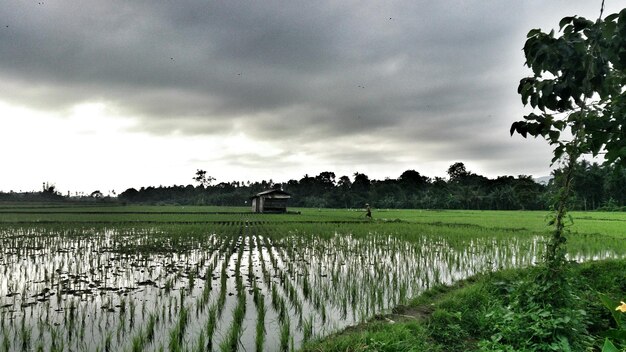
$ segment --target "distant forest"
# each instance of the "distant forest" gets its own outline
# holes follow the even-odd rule
[[[345,176],[336,177],[335,173],[328,171],[315,176],[306,175],[300,179],[277,184],[272,181],[250,182],[225,182],[213,184],[214,179],[200,169],[193,178],[197,184],[151,187],[129,188],[116,197],[106,197],[99,191],[92,192],[89,196],[77,197],[66,197],[57,192],[54,187],[46,184],[41,192],[19,193],[0,193],[0,201],[72,201],[83,200],[129,204],[247,206],[252,195],[268,189],[279,188],[292,194],[289,207],[339,208],[363,208],[366,202],[374,208],[453,209],[498,210],[537,210],[548,209],[555,194],[561,171],[556,169],[547,185],[538,183],[529,176],[502,176],[492,179],[468,171],[463,163],[457,161],[447,169],[448,178],[428,178],[413,170],[407,170],[396,179],[374,180],[362,173],[355,173],[352,178]],[[581,210],[626,210],[626,168],[615,166],[605,166],[584,161],[576,166],[574,181],[574,193],[572,209]]]

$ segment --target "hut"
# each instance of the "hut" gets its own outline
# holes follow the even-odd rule
[[[271,190],[263,191],[250,198],[251,199],[252,211],[258,213],[285,213],[287,210],[287,203],[291,196],[290,194],[279,189],[273,189]]]

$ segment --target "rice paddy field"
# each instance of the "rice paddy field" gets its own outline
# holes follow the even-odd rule
[[[301,214],[251,214],[247,208],[116,206],[0,205],[0,351],[296,351],[305,341],[320,338],[388,311],[438,283],[450,283],[479,273],[507,268],[530,266],[541,259],[547,233],[547,212],[374,210],[374,221],[367,221],[361,210],[294,209]],[[573,212],[568,245],[570,260],[583,261],[626,256],[626,213]]]

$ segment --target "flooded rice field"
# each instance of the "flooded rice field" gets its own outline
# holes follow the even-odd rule
[[[540,260],[544,238],[537,234],[493,233],[478,229],[413,226],[406,224],[274,224],[255,221],[230,221],[215,224],[142,227],[126,226],[0,226],[0,351],[284,351],[297,349],[308,340],[324,336],[389,310],[435,284],[452,282],[481,272],[530,265]],[[623,256],[624,250],[600,240],[595,243],[588,239],[573,248],[570,258],[578,261]]]

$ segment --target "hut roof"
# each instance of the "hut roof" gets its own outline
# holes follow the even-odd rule
[[[251,197],[252,198],[269,195],[281,195],[290,197],[291,195],[290,193],[277,189],[270,189],[272,190],[268,190],[257,193],[256,195]]]

